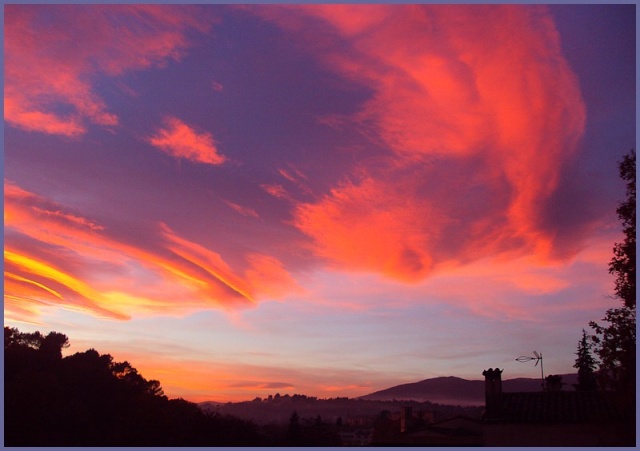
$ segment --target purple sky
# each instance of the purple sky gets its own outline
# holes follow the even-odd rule
[[[537,368],[514,361],[519,355],[542,351],[546,373],[571,373],[580,332],[616,303],[607,266],[614,242],[622,237],[614,209],[625,194],[616,164],[635,144],[635,5],[472,6],[436,5],[175,6],[159,5],[10,5],[5,7],[5,325],[27,330],[57,330],[70,336],[72,353],[92,347],[135,365],[147,379],[159,379],[168,395],[194,400],[241,400],[281,392],[321,396],[359,396],[392,385],[442,375],[479,379],[483,369],[500,366],[507,377],[538,376]]]

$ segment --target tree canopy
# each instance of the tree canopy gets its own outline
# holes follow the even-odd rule
[[[609,272],[616,275],[616,285],[615,292],[627,308],[635,308],[636,302],[636,160],[635,151],[631,151],[619,164],[620,177],[627,183],[626,192],[626,200],[621,203],[616,211],[623,226],[624,240],[614,245],[614,256],[609,264]]]
[[[617,209],[617,214],[623,225],[624,241],[615,244],[613,251],[614,255],[609,264],[609,271],[616,276],[615,287],[616,298],[621,299],[623,306],[616,308],[612,308],[607,311],[602,324],[592,321],[590,325],[596,333],[592,338],[595,346],[595,351],[600,360],[599,369],[600,382],[603,387],[620,392],[624,397],[635,400],[636,358],[636,212],[636,178],[635,151],[631,150],[619,164],[620,177],[626,182],[626,198]]]

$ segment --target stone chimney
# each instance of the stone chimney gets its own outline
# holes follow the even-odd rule
[[[485,377],[485,418],[488,420],[494,420],[500,418],[502,411],[502,386],[501,375],[503,371],[497,368],[492,370],[491,368],[482,372]]]
[[[545,390],[552,392],[557,392],[562,390],[562,385],[564,385],[562,381],[562,376],[558,375],[548,375],[545,379]]]
[[[404,406],[401,408],[400,425],[400,432],[403,433],[410,429],[412,425],[413,420],[412,407],[410,406]]]

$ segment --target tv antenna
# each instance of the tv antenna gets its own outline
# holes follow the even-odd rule
[[[541,352],[540,355],[537,351],[533,351],[534,357],[530,356],[521,356],[517,358],[516,357],[516,361],[523,363],[524,362],[534,361],[535,360],[536,362],[534,366],[537,366],[539,362],[541,367],[541,373],[542,385],[544,388],[544,376],[542,360],[543,358]]]

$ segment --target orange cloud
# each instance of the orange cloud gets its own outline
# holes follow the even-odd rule
[[[177,158],[183,158],[198,163],[203,163],[215,165],[222,164],[226,159],[219,153],[212,135],[206,132],[198,133],[194,129],[175,117],[167,117],[165,120],[165,127],[160,129],[155,135],[149,138],[149,142],[166,153]]]
[[[245,255],[245,266],[232,268],[221,255],[201,245],[180,236],[164,224],[146,231],[146,239],[141,241],[133,237],[120,237],[109,227],[84,217],[53,201],[25,190],[10,182],[5,182],[5,290],[6,310],[18,312],[22,308],[21,318],[48,305],[58,305],[105,317],[124,319],[134,314],[183,313],[199,309],[236,307],[251,304],[258,299],[281,297],[298,288],[296,282],[277,258],[256,254]]]
[[[244,281],[235,275],[219,254],[213,252],[198,244],[179,237],[167,227],[163,226],[163,234],[168,243],[167,248],[173,253],[181,258],[179,264],[171,263],[165,267],[170,270],[179,268],[178,275],[203,284],[209,290],[217,291],[213,297],[217,297],[223,293],[217,293],[220,287],[225,291],[230,291],[233,295],[225,297],[240,297],[248,301],[253,301],[249,288]],[[209,283],[212,278],[214,283]]]
[[[251,286],[258,287],[260,292],[263,297],[273,299],[281,299],[286,296],[292,294],[301,294],[303,291],[292,276],[284,267],[282,263],[274,257],[255,253],[246,256],[249,266],[245,273],[245,278]]]
[[[373,391],[371,386],[367,385],[347,384],[349,385],[341,385],[337,386],[329,385],[320,385],[319,389],[325,392],[343,392],[350,391],[355,392],[359,391],[364,392],[369,391]]]
[[[309,48],[332,70],[370,88],[374,94],[352,118],[341,118],[362,129],[389,152],[384,156],[360,163],[351,176],[317,201],[299,204],[294,213],[294,224],[314,239],[316,253],[345,268],[379,272],[404,280],[418,280],[444,264],[461,263],[493,254],[532,252],[543,262],[554,259],[554,233],[541,226],[545,205],[558,186],[561,170],[573,159],[585,124],[585,109],[576,78],[563,56],[557,31],[545,7],[513,5],[303,5],[267,11],[256,9],[256,13],[292,31],[319,25],[326,34],[318,41],[309,42]]]
[[[428,200],[417,197],[413,187],[407,184],[390,185],[367,177],[358,184],[342,184],[317,203],[299,205],[295,215],[295,225],[313,237],[318,246],[316,252],[320,255],[333,261],[339,266],[347,264],[352,268],[375,272],[379,271],[403,280],[418,280],[431,271],[433,262],[429,252],[430,240],[435,240],[447,221],[435,212],[430,213],[431,207]]]
[[[180,58],[188,45],[186,31],[192,28],[205,33],[212,23],[209,16],[191,8],[178,8],[160,5],[8,5],[5,9],[5,90],[4,97],[5,119],[9,125],[32,131],[69,136],[78,136],[86,132],[87,122],[106,127],[116,126],[119,121],[118,117],[109,111],[105,102],[95,91],[92,80],[99,75],[116,76],[130,70],[139,70],[164,64],[166,60]],[[136,27],[127,25],[132,19],[139,23]],[[67,114],[60,110],[70,110]]]

